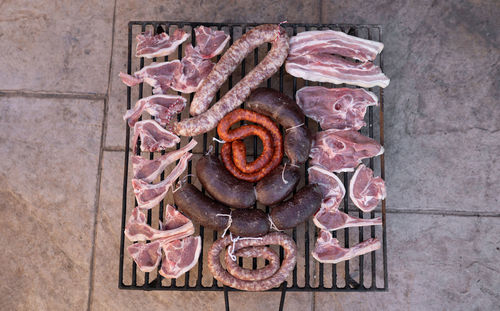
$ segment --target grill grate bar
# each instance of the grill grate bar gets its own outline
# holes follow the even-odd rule
[[[290,231],[293,239],[299,243],[299,256],[303,258],[304,264],[299,266],[299,262],[292,274],[292,281],[270,291],[350,291],[387,291],[387,272],[385,199],[382,203],[382,218],[383,222],[382,233],[382,268],[377,266],[376,255],[371,253],[371,266],[364,265],[364,256],[359,256],[359,264],[350,266],[349,261],[345,262],[343,269],[345,285],[340,288],[337,283],[337,265],[316,263],[310,256],[310,252],[314,246],[309,237],[317,238],[319,229],[314,226],[311,233],[311,220]],[[132,211],[127,209],[128,182],[130,134],[131,129],[126,125],[126,150],[124,166],[122,217],[122,228],[120,244],[120,257],[119,288],[125,289],[156,290],[221,291],[235,291],[235,289],[221,286],[203,267],[203,246],[198,263],[197,271],[191,271],[177,280],[166,280],[169,285],[162,285],[163,278],[158,272],[146,273],[138,272],[136,264],[129,257],[125,258],[125,241],[123,232],[127,217]],[[144,68],[144,58],[138,59],[133,56],[133,37],[139,32],[153,27],[156,33],[169,32],[170,27],[190,27],[192,41],[195,45],[194,28],[201,25],[214,28],[227,30],[231,36],[230,43],[232,45],[235,29],[240,29],[242,34],[258,24],[186,23],[188,22],[133,21],[128,24],[128,62],[127,71],[129,75],[136,69]],[[367,31],[368,39],[374,36],[376,40],[382,41],[380,26],[372,25],[330,24],[326,25],[316,24],[284,24],[286,31],[297,35],[299,30],[328,29],[341,30],[362,37],[361,30]],[[265,82],[266,87],[273,87],[273,77],[279,78],[279,91],[292,90],[294,99],[297,90],[303,86],[314,85],[323,85],[327,87],[346,87],[322,83],[315,83],[295,78],[287,79],[283,65],[276,74]],[[378,124],[375,118],[374,107],[369,107],[368,116],[368,135],[374,138],[374,126],[380,126],[379,140],[383,145],[383,89],[378,88],[380,105]],[[219,143],[211,141],[212,131],[201,136],[204,155],[208,150],[210,145],[214,145],[215,155],[219,154]],[[379,163],[381,177],[385,178],[383,155],[379,158],[370,159],[369,164],[372,169]],[[220,233],[199,226],[199,235],[204,242],[205,235],[212,231],[212,241],[216,240]],[[371,270],[371,287],[364,287],[364,269]],[[125,259],[131,267],[131,281],[124,282]],[[250,69],[256,66],[260,61],[259,48],[253,50],[253,64]],[[383,287],[377,287],[377,273],[377,269],[383,270]],[[189,162],[187,172],[187,182],[192,183],[193,163]],[[314,121],[305,118],[305,126],[322,130]],[[127,109],[131,108],[132,88],[127,87]],[[253,139],[253,159],[258,156],[257,137]],[[158,220],[163,221],[164,206],[165,202],[160,202]],[[349,246],[349,228],[344,228],[344,245]],[[247,63],[242,61],[240,79],[246,75]],[[148,225],[152,223],[154,214],[150,209],[147,214]],[[228,90],[233,87],[234,78],[232,74],[227,81]],[[348,213],[349,201],[347,193],[344,202],[344,211]],[[144,93],[143,84],[139,84],[138,98],[142,98]],[[343,178],[347,191],[349,180],[349,174],[344,173]],[[309,161],[305,165],[304,176],[307,185]],[[363,227],[360,227],[358,233],[359,242],[364,238]],[[177,55],[181,60],[184,46],[180,45]],[[254,269],[258,267],[258,260],[254,258],[251,265]],[[375,228],[371,227],[370,236],[375,237],[377,233]],[[269,206],[256,206],[254,208],[263,208],[266,212],[270,210]],[[221,98],[221,90],[216,93],[216,101]],[[359,273],[359,283],[352,277]],[[138,285],[139,276],[144,280],[143,284]],[[189,285],[191,276],[195,281],[193,286]],[[330,267],[332,271],[328,276],[326,267]],[[381,53],[378,63],[383,66]],[[304,229],[303,237],[296,234]],[[364,217],[363,212],[357,212],[360,218]],[[283,248],[278,251],[282,260]],[[240,257],[239,265],[243,267],[243,261]],[[161,173],[160,180],[164,180],[164,173]],[[267,51],[271,49],[271,44],[267,44]],[[193,94],[189,94],[189,100],[193,100]],[[150,158],[154,159],[154,153],[150,153]],[[150,281],[152,275],[156,275],[155,279]],[[371,212],[370,217],[375,217],[375,213]],[[219,138],[215,130],[213,136]],[[335,230],[332,236],[337,237]],[[197,138],[189,137],[189,141]],[[354,269],[351,276],[350,268]],[[163,60],[168,61],[167,55]],[[180,120],[181,114],[176,118]],[[303,251],[300,245],[304,246]],[[303,282],[303,286],[298,285]]]

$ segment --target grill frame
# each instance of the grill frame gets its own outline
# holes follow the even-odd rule
[[[336,265],[328,264],[319,264],[319,272],[313,271],[318,278],[318,286],[311,285],[310,248],[310,225],[305,226],[304,278],[306,283],[302,286],[298,285],[298,267],[293,270],[291,284],[286,282],[270,291],[282,291],[281,308],[284,300],[285,291],[330,292],[351,292],[388,291],[387,249],[386,232],[386,200],[383,199],[380,212],[383,223],[380,236],[376,236],[382,241],[382,248],[376,252],[382,252],[382,274],[383,286],[377,286],[377,281],[381,279],[377,275],[377,262],[375,252],[360,257],[359,264],[359,281],[354,280],[350,273],[350,260]],[[162,277],[157,273],[144,273],[144,282],[141,286],[137,284],[137,269],[135,263],[132,264],[131,284],[124,284],[124,264],[126,259],[132,261],[131,257],[125,256],[125,240],[124,231],[126,220],[133,206],[127,206],[128,195],[131,190],[129,177],[130,137],[131,130],[127,123],[126,131],[121,229],[120,246],[119,278],[118,288],[128,290],[166,290],[189,291],[225,291],[226,310],[230,307],[227,298],[227,292],[238,290],[217,284],[217,280],[212,280],[212,286],[203,286],[203,275],[211,274],[202,266],[203,256],[200,256],[195,287],[190,285],[188,272],[183,286],[177,286],[174,279],[168,287],[162,284]],[[191,35],[194,41],[194,28],[202,25],[207,27],[226,28],[230,29],[231,38],[230,45],[233,41],[233,30],[240,26],[243,33],[249,28],[259,25],[254,23],[215,23],[193,22],[155,21],[131,21],[128,25],[128,58],[127,73],[131,74],[134,55],[132,55],[133,41],[134,30],[144,31],[148,26],[153,26],[156,33],[174,26],[180,28],[191,27]],[[327,29],[341,30],[350,34],[354,34],[363,29],[368,29],[368,38],[371,39],[375,30],[378,41],[382,42],[382,26],[366,24],[361,25],[349,24],[284,24],[285,29],[291,28],[296,35],[298,27],[306,30],[319,29]],[[366,128],[370,137],[374,137],[375,123],[378,123],[378,134],[379,142],[384,146],[383,117],[383,89],[379,88],[369,89],[379,96],[379,113],[377,122],[373,119],[376,117],[374,107],[369,107],[367,113],[368,120]],[[365,269],[364,260],[367,256],[371,256],[371,275],[372,283],[370,287],[365,286],[363,278]],[[385,181],[385,174],[384,155],[368,160],[369,167],[373,169],[377,160],[380,170],[380,175]],[[271,79],[279,79],[279,90],[284,91],[284,76],[288,75],[282,66],[278,72],[272,78],[267,81],[266,86],[271,87]],[[344,265],[345,277],[345,287],[337,287],[337,269],[338,265]],[[332,265],[332,287],[325,287],[324,276],[324,269],[326,265]],[[347,191],[344,200],[344,212],[359,217],[366,216],[360,211],[354,215],[355,210],[351,210]],[[127,86],[127,110],[132,106],[132,88]],[[348,190],[350,174],[342,172],[339,176]],[[203,153],[207,152],[208,144],[207,134],[203,134]],[[210,231],[200,227],[199,233],[203,240]],[[293,92],[294,96],[297,89],[297,81],[302,79],[293,77]],[[138,97],[143,98],[144,84],[139,84]],[[366,239],[362,229],[350,228],[359,231],[359,241]],[[348,227],[334,232],[334,238],[338,231],[343,231],[344,235],[350,237]],[[254,158],[257,153],[257,138],[254,138],[253,149]],[[378,57],[379,66],[383,69],[383,51]],[[241,66],[242,78],[246,72],[246,62],[242,62]],[[164,201],[159,206],[160,221],[162,220]],[[147,223],[151,224],[152,214],[150,209],[147,213]],[[311,127],[316,123],[306,118],[305,125]],[[254,55],[254,66],[259,62],[258,50]],[[372,225],[370,232],[370,237],[375,237],[375,229]],[[292,237],[297,241],[297,230],[293,228]],[[182,59],[182,45],[178,50],[178,59]],[[192,162],[188,164],[188,174],[192,174]],[[304,176],[308,182],[307,172],[308,163],[306,163]],[[228,80],[229,89],[232,85],[233,74]],[[219,151],[219,143],[215,142],[215,149],[217,155]],[[257,268],[257,260],[253,259],[252,264],[253,268]],[[140,58],[140,68],[144,67],[144,58]],[[344,239],[345,248],[349,246],[349,239]],[[375,218],[375,212],[370,212],[368,218]],[[317,227],[312,234],[316,237],[319,231]],[[221,96],[220,90],[215,97],[217,101]],[[213,232],[213,239],[217,239],[217,232]],[[304,86],[311,85],[310,81],[305,81]],[[188,176],[188,183],[192,182],[192,176]],[[280,248],[280,255],[283,259],[283,250]],[[192,100],[194,94],[190,94],[188,99]],[[155,154],[150,153],[151,160]],[[321,82],[317,85],[328,85]],[[150,281],[151,274],[154,279]],[[270,44],[266,47],[269,51]],[[178,120],[182,117],[179,113]],[[160,179],[164,178],[163,172]],[[340,87],[345,85],[333,86]]]

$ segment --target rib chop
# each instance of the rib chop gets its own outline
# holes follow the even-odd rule
[[[157,205],[166,195],[168,191],[175,181],[183,172],[186,169],[188,160],[192,157],[192,153],[185,153],[181,158],[178,164],[164,180],[156,184],[150,184],[142,180],[138,179],[132,179],[132,184],[139,208],[144,209],[150,209]]]
[[[181,96],[173,95],[154,95],[138,100],[133,109],[128,110],[123,117],[124,120],[128,120],[129,127],[133,127],[142,114],[145,109],[151,116],[155,117],[155,119],[161,126],[166,126],[172,118],[172,117],[181,112],[185,107],[187,102],[186,99]]]
[[[130,245],[127,249],[129,254],[133,259],[136,263],[140,270],[144,272],[150,272],[154,270],[158,265],[160,261],[161,257],[161,240],[157,240],[149,243],[138,243]]]
[[[318,261],[322,263],[331,263],[335,264],[376,250],[380,248],[381,244],[379,240],[375,238],[368,239],[350,248],[345,248],[341,247],[339,242],[335,237],[334,239],[329,231],[321,230],[316,243],[315,248],[312,252],[312,256]]]
[[[182,157],[186,153],[191,150],[196,146],[197,142],[193,139],[185,146],[177,150],[172,151],[157,158],[152,160],[150,160],[140,156],[132,156],[133,178],[136,179],[140,179],[148,183],[153,182],[164,170],[167,166],[173,163]]]
[[[180,142],[180,138],[171,132],[161,127],[158,123],[153,120],[144,120],[135,123],[134,128],[134,135],[132,139],[132,144],[134,152],[136,152],[137,140],[140,135],[141,141],[140,147],[142,151],[146,151],[153,152],[173,147]]]
[[[155,35],[150,31],[140,34],[136,36],[137,41],[136,52],[136,57],[140,57],[151,58],[165,56],[170,54],[174,52],[177,48],[180,45],[191,36],[181,29],[176,29],[171,36],[164,32],[160,34]]]

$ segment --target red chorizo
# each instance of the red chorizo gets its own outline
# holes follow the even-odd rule
[[[236,167],[245,173],[253,173],[263,168],[272,158],[273,150],[272,138],[267,130],[255,125],[246,125],[234,130],[238,135],[240,132],[239,139],[228,143],[232,145],[232,154]],[[245,145],[241,139],[254,135],[258,136],[261,140],[263,144],[263,150],[260,156],[255,160],[247,164],[246,155],[246,149]]]

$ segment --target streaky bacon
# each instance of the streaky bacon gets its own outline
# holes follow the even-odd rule
[[[300,33],[290,39],[290,50],[289,54],[293,55],[316,54],[334,54],[362,61],[362,62],[373,61],[382,50],[384,46],[383,43],[365,39],[349,35],[343,32],[331,30],[319,30],[317,31],[308,31]]]
[[[140,179],[148,183],[153,182],[164,170],[167,166],[173,163],[182,157],[186,153],[194,148],[198,143],[193,139],[186,145],[177,150],[172,151],[157,158],[152,160],[139,156],[132,156],[133,178],[136,179]]]
[[[287,59],[285,66],[286,71],[293,76],[312,81],[333,83],[338,84],[346,83],[363,87],[373,87],[378,86],[385,88],[390,82],[389,78],[383,74],[380,68],[371,62],[359,63],[347,60],[335,55],[325,54],[306,54],[304,55],[290,55]]]

